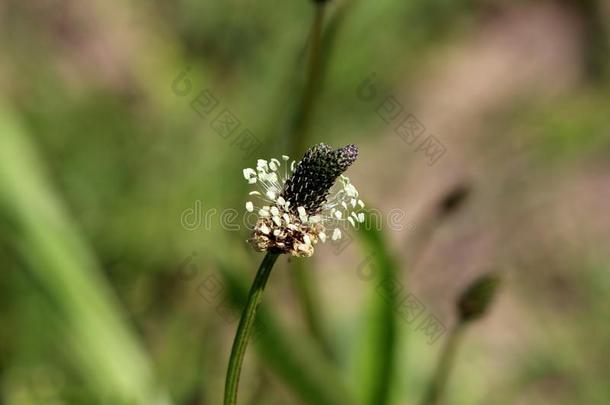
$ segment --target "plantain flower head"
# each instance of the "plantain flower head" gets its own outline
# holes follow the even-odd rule
[[[359,155],[356,145],[350,145],[334,150],[328,145],[321,143],[310,148],[298,163],[285,155],[278,159],[258,159],[256,169],[248,168],[243,170],[244,178],[258,189],[250,192],[254,200],[246,202],[246,211],[258,213],[257,221],[249,241],[256,250],[290,254],[294,256],[305,257],[311,256],[318,241],[325,242],[329,236],[331,240],[339,240],[342,236],[342,229],[346,223],[356,228],[356,224],[364,222],[363,201],[359,199],[358,191],[351,183],[348,177],[343,174]]]

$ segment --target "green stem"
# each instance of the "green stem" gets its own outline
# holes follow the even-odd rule
[[[279,255],[278,253],[268,252],[262,262],[258,270],[248,295],[248,299],[245,307],[242,313],[232,348],[226,377],[224,405],[235,405],[236,403],[240,374],[248,341],[252,333],[255,319],[256,311],[262,299],[263,292],[273,266]]]
[[[298,299],[301,305],[307,328],[316,341],[318,342],[326,356],[330,359],[334,358],[333,350],[323,328],[321,318],[317,315],[320,313],[319,306],[315,304],[320,302],[314,289],[312,288],[316,281],[311,274],[311,269],[307,268],[304,262],[296,259],[292,264],[291,272],[293,284],[297,294]]]
[[[426,393],[421,403],[423,405],[432,405],[438,403],[447,383],[449,375],[453,366],[458,345],[464,329],[464,324],[459,322],[453,329],[445,342],[432,379],[429,385]]]
[[[308,143],[308,132],[316,98],[320,84],[320,79],[323,68],[323,29],[326,7],[325,3],[317,3],[310,32],[308,59],[307,75],[300,106],[293,122],[293,133],[291,145],[291,155],[296,158],[304,152]],[[318,315],[319,310],[316,305],[317,299],[312,288],[315,282],[309,269],[300,261],[295,261],[290,272],[297,294],[300,306],[305,318],[307,327],[312,336],[317,340],[323,350],[330,358],[332,354],[331,346],[325,336],[321,321]]]
[[[313,109],[315,99],[318,92],[320,75],[322,68],[322,60],[321,56],[323,23],[326,9],[325,3],[317,3],[310,35],[310,44],[309,49],[307,78],[300,108],[297,114],[294,126],[293,137],[293,146],[292,154],[296,157],[303,153],[307,146],[306,140]]]

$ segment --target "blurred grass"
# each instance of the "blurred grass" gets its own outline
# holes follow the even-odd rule
[[[367,215],[363,224],[357,231],[363,245],[364,251],[369,252],[367,267],[369,272],[373,273],[370,280],[369,301],[366,311],[367,315],[363,327],[363,340],[359,363],[359,376],[357,384],[360,404],[381,405],[390,403],[393,387],[396,382],[395,375],[397,364],[395,363],[398,340],[396,323],[397,319],[397,287],[402,285],[399,280],[400,274],[396,260],[388,250],[383,234],[375,228],[371,216]]]
[[[151,366],[139,343],[121,317],[122,311],[106,282],[101,275],[93,254],[80,235],[53,192],[27,135],[7,108],[0,103],[0,198],[2,222],[11,229],[15,248],[49,300],[49,304],[56,309],[62,332],[80,365],[84,378],[101,398],[117,403],[169,403],[154,385]]]
[[[157,395],[157,384],[165,386],[178,404],[214,403],[226,365],[226,346],[235,326],[220,319],[213,306],[194,292],[197,282],[176,279],[176,267],[195,250],[200,274],[214,272],[226,259],[232,272],[227,278],[238,303],[239,285],[247,285],[251,258],[244,254],[246,233],[222,229],[216,220],[209,229],[184,230],[179,215],[200,199],[205,209],[241,208],[246,191],[240,172],[258,158],[286,153],[290,148],[289,121],[300,101],[292,86],[304,81],[301,67],[311,14],[311,3],[181,1],[109,3],[94,1],[78,8],[70,1],[58,8],[41,2],[10,2],[0,7],[0,43],[7,54],[0,68],[0,88],[7,102],[0,113],[0,190],[0,259],[6,276],[1,279],[0,373],[2,398],[6,403],[90,403],[113,394],[138,400]],[[538,255],[536,264],[518,270],[527,274],[511,287],[512,292],[535,286],[518,298],[528,306],[515,315],[509,301],[501,313],[508,332],[494,324],[469,335],[451,387],[451,403],[558,403],[606,403],[608,368],[598,360],[607,353],[606,257],[588,264],[589,251],[580,251],[565,271],[575,275],[555,284],[567,249],[563,243],[544,255],[534,240],[517,259]],[[456,166],[442,164],[423,173],[408,162],[393,168],[411,184],[412,176],[421,176],[416,195],[402,183],[378,177],[377,165],[385,167],[387,131],[370,105],[364,105],[354,93],[367,75],[376,71],[380,86],[396,92],[407,107],[414,96],[400,90],[428,76],[430,55],[445,61],[445,53],[480,40],[470,36],[509,5],[501,2],[339,1],[349,8],[332,40],[332,50],[308,143],[361,143],[369,166],[357,171],[357,185],[382,192],[364,198],[382,202],[403,191],[405,200],[414,201],[455,172]],[[486,117],[486,143],[474,135],[451,144],[451,163],[472,171],[477,184],[507,187],[494,176],[505,159],[527,158],[526,175],[560,180],[578,174],[574,168],[605,163],[609,151],[607,79],[601,76],[594,82],[574,81],[573,88],[553,99],[531,97],[529,92],[493,117]],[[437,348],[399,333],[406,326],[392,324],[391,305],[378,294],[376,279],[367,293],[365,323],[344,320],[336,347],[352,347],[354,336],[362,336],[356,391],[347,403],[404,403],[397,391],[414,401],[434,359]],[[257,343],[257,366],[273,372],[260,401],[272,405],[291,403],[340,403],[351,394],[344,386],[341,357],[336,371],[309,337],[298,335],[293,327],[301,321],[286,284],[275,286],[287,295],[285,308],[266,308],[271,334]],[[209,122],[190,109],[190,100],[206,87],[264,143],[254,157],[246,158],[210,129]],[[363,235],[363,253],[382,251],[375,263],[378,278],[398,273],[398,264],[386,245],[400,235]],[[481,206],[455,227],[483,226],[480,217],[495,215],[511,222],[507,209]],[[183,98],[171,91],[172,79],[188,66],[194,91]],[[502,195],[505,207],[520,206],[534,197],[510,189]],[[515,346],[494,346],[494,358],[485,344],[512,338],[515,325],[527,328]],[[490,156],[491,144],[498,150],[483,171],[475,168],[467,148],[476,149],[477,156]],[[559,195],[559,199],[606,198],[604,187],[574,196]],[[595,63],[608,65],[608,55],[590,46]],[[23,152],[34,149],[46,162],[42,166]],[[548,181],[535,184],[538,194],[550,194]],[[132,330],[136,329],[151,354],[147,357]],[[323,286],[316,293],[334,306],[342,302],[325,296]],[[523,144],[519,151],[505,148],[514,138]],[[524,241],[529,229],[522,229],[513,238]],[[461,256],[448,249],[438,255],[450,258]],[[550,305],[552,290],[564,300]],[[327,317],[323,312],[320,324],[328,332]],[[556,231],[547,227],[541,239]],[[162,383],[154,381],[154,366]],[[527,323],[530,312],[537,322]],[[596,222],[603,228],[603,215]]]

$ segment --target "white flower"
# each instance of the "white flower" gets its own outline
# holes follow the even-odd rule
[[[337,241],[343,236],[340,227],[353,226],[364,221],[364,203],[358,198],[358,191],[351,183],[348,177],[342,174],[357,157],[357,149],[352,145],[335,150],[321,143],[309,149],[301,161],[297,162],[284,155],[279,159],[258,159],[256,169],[248,168],[243,170],[244,178],[251,184],[256,184],[257,190],[251,191],[248,195],[255,196],[258,201],[246,203],[246,211],[251,212],[258,212],[258,219],[250,241],[259,252],[270,250],[300,256],[311,256],[318,240],[324,242],[328,239],[324,229],[333,229],[330,240]]]

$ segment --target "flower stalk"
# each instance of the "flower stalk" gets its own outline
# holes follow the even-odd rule
[[[461,293],[456,303],[457,321],[444,345],[432,379],[421,404],[424,405],[432,405],[438,403],[444,391],[455,360],[457,349],[462,336],[466,327],[483,316],[487,311],[493,301],[499,284],[499,280],[496,276],[489,274],[484,274],[475,280]]]
[[[293,139],[292,150],[293,155],[297,155],[301,153],[305,150],[307,143],[307,134],[316,98],[320,84],[320,79],[322,68],[322,50],[323,28],[326,11],[326,6],[325,2],[316,2],[314,15],[311,28],[306,82],[299,110],[298,110],[293,130],[292,141]]]
[[[279,255],[279,253],[269,251],[265,256],[258,270],[248,295],[247,303],[242,313],[232,348],[226,377],[225,390],[224,405],[236,405],[239,380],[242,366],[247,345],[254,328],[256,311],[262,299],[263,292],[272,269]]]
[[[453,367],[459,342],[464,330],[464,323],[458,323],[451,331],[443,347],[432,379],[421,403],[423,405],[431,405],[438,404],[445,389],[449,375]]]

